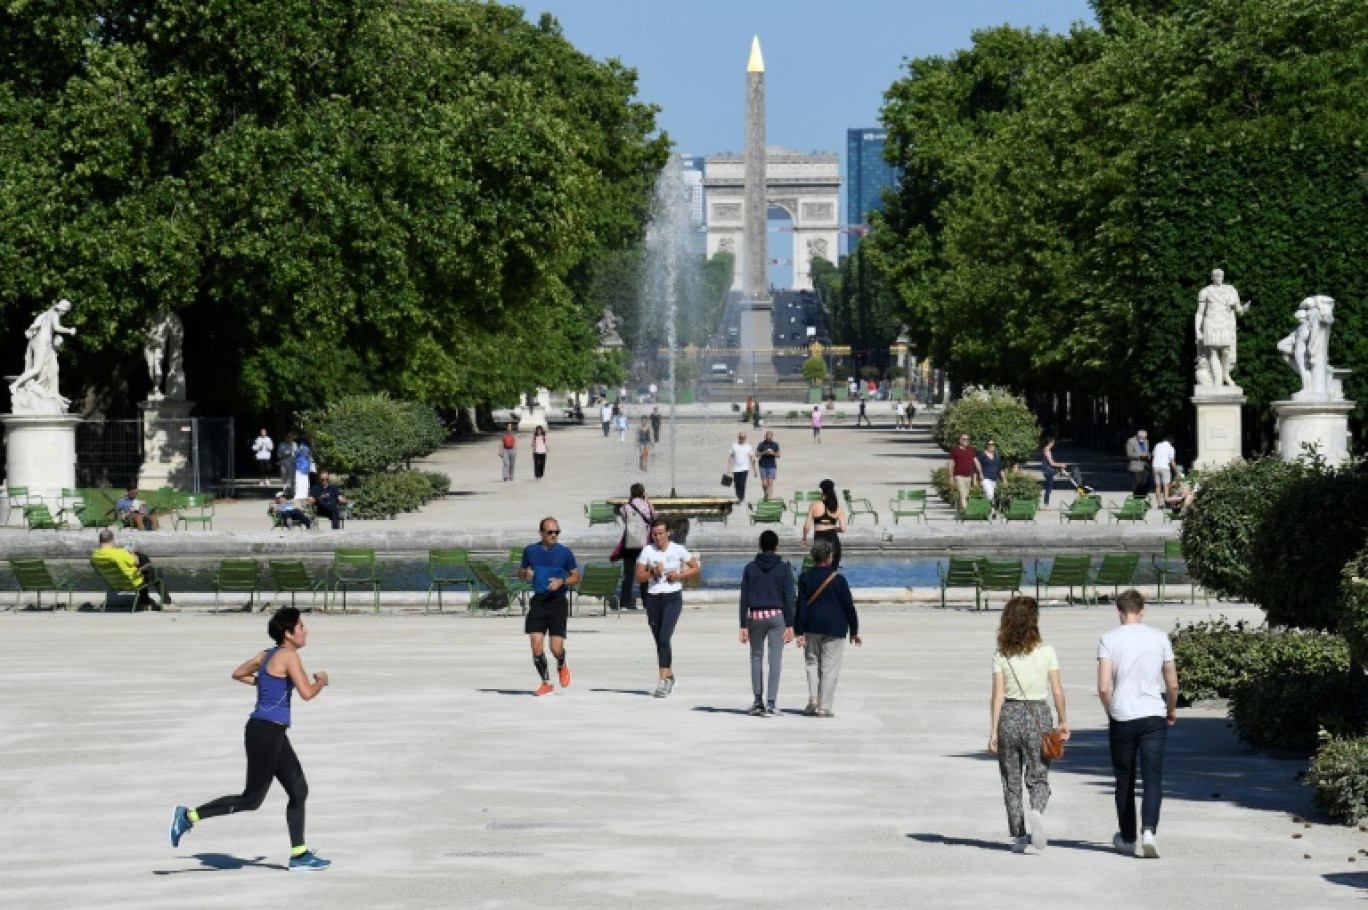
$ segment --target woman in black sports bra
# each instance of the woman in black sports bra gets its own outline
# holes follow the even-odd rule
[[[827,478],[820,483],[821,500],[811,504],[804,524],[802,543],[806,549],[810,534],[816,540],[827,541],[833,547],[832,569],[839,568],[841,557],[841,546],[839,534],[845,532],[846,526],[845,514],[835,494],[834,482]]]

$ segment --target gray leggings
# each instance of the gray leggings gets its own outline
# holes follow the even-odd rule
[[[1041,813],[1045,812],[1051,792],[1048,783],[1048,764],[1041,758],[1041,741],[1043,731],[1054,728],[1051,713],[1046,701],[1007,701],[1002,705],[998,727],[998,759],[1010,835],[1017,838],[1026,834],[1022,796],[1023,782],[1029,792],[1031,807]]]
[[[761,701],[765,643],[769,644],[769,670],[766,703],[772,705],[776,703],[782,666],[785,624],[783,613],[764,619],[748,618],[747,627],[749,639],[752,687],[755,701]]]

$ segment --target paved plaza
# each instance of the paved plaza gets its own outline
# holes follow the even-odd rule
[[[518,619],[399,615],[312,615],[306,667],[329,670],[334,684],[312,703],[297,702],[293,739],[310,781],[308,842],[336,864],[318,876],[285,875],[284,795],[275,787],[260,812],[203,821],[173,850],[166,837],[172,807],[237,791],[243,780],[241,733],[253,692],[229,679],[231,669],[267,642],[261,614],[0,614],[0,806],[0,906],[42,908],[719,907],[1092,907],[1322,907],[1360,900],[1368,871],[1352,861],[1364,838],[1356,829],[1292,820],[1310,811],[1309,792],[1294,778],[1304,763],[1259,757],[1238,745],[1219,709],[1183,709],[1172,733],[1159,862],[1120,857],[1108,847],[1114,825],[1102,712],[1093,693],[1093,648],[1115,617],[1107,607],[1047,610],[1041,626],[1059,650],[1075,737],[1051,776],[1050,847],[1037,857],[1009,853],[996,764],[986,753],[989,671],[997,614],[865,606],[862,649],[849,649],[832,720],[802,717],[805,688],[798,651],[788,649],[778,718],[748,718],[747,658],[730,609],[687,609],[675,642],[678,691],[666,701],[648,697],[655,675],[650,638],[641,615],[574,620],[568,646],[574,682],[551,697],[531,698],[535,676]],[[1149,617],[1160,628],[1209,611],[1171,605]],[[1254,609],[1224,609],[1232,618],[1259,619]]]

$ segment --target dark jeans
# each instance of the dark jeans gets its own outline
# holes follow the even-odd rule
[[[1056,472],[1052,470],[1046,469],[1043,473],[1044,483],[1043,505],[1049,506],[1051,494],[1053,488]]]
[[[544,474],[547,456],[547,453],[537,453],[533,452],[534,470],[534,475],[536,479],[541,479]]]
[[[662,594],[645,594],[648,624],[656,644],[659,669],[672,669],[672,656],[671,639],[677,623],[682,613],[682,591]]]
[[[623,575],[619,596],[618,609],[634,609],[634,600],[639,590],[640,596],[644,604],[647,584],[638,584],[635,580],[636,563],[642,549],[624,549],[622,553]]]
[[[1135,797],[1137,765],[1143,777],[1143,792],[1140,829],[1157,832],[1163,793],[1163,762],[1168,730],[1166,717],[1156,716],[1124,721],[1110,720],[1109,725],[1109,744],[1116,784],[1115,798],[1119,829],[1124,841],[1133,842],[1137,840]]]
[[[288,728],[271,722],[253,718],[248,720],[244,735],[247,764],[246,784],[241,794],[221,797],[198,808],[196,813],[202,819],[244,811],[254,811],[263,803],[273,779],[280,782],[288,797],[286,816],[292,847],[305,846],[305,803],[308,793],[308,786],[299,761],[288,739]]]
[[[738,472],[733,472],[734,488],[738,502],[744,502],[745,498],[745,491],[748,474],[748,471],[740,471]]]
[[[320,520],[325,517],[330,520],[332,529],[339,529],[341,521],[341,512],[338,505],[329,503],[315,503],[315,510]]]
[[[1132,480],[1133,496],[1142,497],[1146,495],[1148,491],[1151,478],[1151,472],[1147,469],[1133,470],[1129,472]]]

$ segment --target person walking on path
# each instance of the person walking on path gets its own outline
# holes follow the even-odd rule
[[[979,474],[979,470],[976,451],[970,444],[970,440],[968,434],[961,434],[957,445],[950,451],[947,467],[958,494],[960,512],[965,511],[973,481]]]
[[[815,565],[800,577],[797,590],[794,629],[798,646],[804,649],[809,695],[805,716],[834,717],[834,696],[840,672],[845,642],[861,645],[858,618],[848,581],[832,567],[832,548],[828,542],[820,540],[813,545],[810,553]]]
[[[618,432],[620,443],[625,443],[628,424],[628,419],[624,409],[616,404],[614,407],[614,425]]]
[[[600,409],[600,415],[603,437],[608,439],[615,410],[613,405],[605,397]]]
[[[1167,432],[1162,435],[1162,441],[1153,448],[1151,464],[1155,493],[1155,508],[1162,508],[1169,495],[1176,459],[1176,453],[1172,441],[1172,433]]]
[[[514,473],[517,453],[516,449],[517,441],[514,423],[507,423],[504,432],[500,437],[498,445],[498,454],[501,461],[503,482],[512,482],[514,478]]]
[[[571,677],[566,661],[565,644],[569,613],[568,590],[580,582],[580,575],[573,552],[559,542],[560,526],[554,517],[546,517],[539,524],[540,541],[525,547],[518,572],[519,579],[532,582],[533,593],[525,620],[525,632],[529,637],[533,661],[541,679],[541,684],[534,694],[541,696],[550,694],[554,689],[550,682],[548,663],[544,654],[544,640],[549,634],[552,655],[557,659],[559,683],[563,689],[570,685]]]
[[[653,407],[651,414],[649,416],[653,442],[654,444],[658,444],[660,440],[660,433],[662,418],[658,407]]]
[[[895,430],[903,430],[907,428],[906,412],[906,407],[905,402],[901,400],[896,401],[894,406],[895,420]]]
[[[1175,723],[1179,687],[1173,650],[1168,636],[1160,630],[1144,625],[1144,599],[1132,588],[1117,597],[1119,625],[1101,637],[1098,648],[1097,692],[1109,719],[1108,737],[1115,782],[1115,802],[1119,829],[1112,839],[1114,848],[1124,854],[1156,859],[1160,856],[1156,838],[1163,793],[1163,767],[1168,728]],[[1143,778],[1143,794],[1138,841],[1135,801],[1137,763]]]
[[[264,486],[270,483],[271,465],[275,444],[264,427],[260,432],[258,437],[253,441],[252,448],[259,472],[259,483]]]
[[[540,482],[544,475],[548,449],[547,435],[545,427],[540,424],[535,427],[532,442],[532,446],[534,466],[534,478]]]
[[[745,431],[738,433],[737,442],[730,447],[724,472],[728,471],[732,474],[735,494],[738,502],[745,502],[746,484],[750,469],[754,466],[756,459],[755,450],[747,442],[747,436]]]
[[[647,618],[657,650],[659,680],[653,696],[657,698],[667,698],[675,688],[676,680],[673,669],[671,641],[674,630],[682,613],[682,580],[686,577],[699,575],[701,571],[698,558],[681,545],[670,541],[668,525],[662,518],[655,518],[650,525],[651,540],[637,559],[636,580],[647,585],[646,602]]]
[[[839,569],[842,551],[840,533],[846,532],[846,517],[834,491],[834,482],[825,478],[819,485],[821,499],[810,504],[802,532],[802,545],[806,547],[810,537],[816,541],[827,543],[832,551],[832,569]]]
[[[1013,852],[1026,853],[1029,846],[1042,851],[1048,844],[1044,816],[1049,801],[1048,764],[1041,755],[1042,733],[1055,728],[1046,699],[1047,693],[1053,698],[1060,733],[1066,741],[1069,736],[1064,693],[1060,682],[1058,658],[1054,648],[1042,640],[1038,627],[1039,611],[1036,599],[1019,595],[1007,601],[1001,618],[993,662],[988,750],[997,756]],[[1028,838],[1022,798],[1023,782],[1030,798],[1030,832]]]
[[[296,446],[294,432],[287,432],[284,440],[276,449],[275,454],[280,473],[281,484],[282,488],[291,498],[295,498],[294,489],[294,477]]]
[[[815,405],[811,416],[811,424],[814,441],[815,444],[821,444],[821,439],[822,417],[819,406]]]
[[[990,501],[994,499],[996,486],[1000,479],[1003,471],[1003,462],[1001,456],[998,452],[994,441],[990,438],[985,444],[984,451],[979,453],[977,457],[977,468],[985,495]]]
[[[619,511],[624,523],[621,558],[623,563],[623,574],[618,605],[621,610],[635,610],[635,595],[638,589],[637,574],[637,560],[645,546],[649,543],[651,523],[656,516],[654,508],[649,501],[643,484],[635,482],[630,488],[628,501]],[[640,592],[644,603],[646,586],[641,583]]]
[[[638,431],[637,437],[639,452],[639,470],[644,471],[648,470],[652,443],[652,432],[649,419],[643,415]]]
[[[767,501],[772,498],[774,483],[777,477],[777,461],[781,454],[779,444],[773,440],[773,431],[767,431],[762,442],[756,448],[758,473],[762,484],[763,499]]]
[[[1067,463],[1058,462],[1054,460],[1053,451],[1056,441],[1055,436],[1047,436],[1042,449],[1042,472],[1044,480],[1044,488],[1043,503],[1044,507],[1049,508],[1051,494],[1055,477],[1061,471],[1068,467]]]
[[[331,861],[320,858],[307,845],[305,837],[305,804],[309,790],[301,764],[287,736],[291,721],[291,698],[294,690],[306,701],[314,699],[329,683],[328,673],[320,671],[310,677],[303,667],[298,651],[307,645],[308,631],[296,608],[285,607],[275,611],[268,624],[268,633],[277,646],[258,653],[233,670],[232,679],[257,688],[256,706],[248,719],[244,736],[247,764],[246,785],[240,794],[221,797],[194,809],[176,806],[170,828],[171,845],[176,848],[185,834],[204,819],[240,812],[255,811],[263,802],[274,779],[279,781],[287,795],[286,819],[292,848],[288,866],[290,871],[319,871],[330,867]]]
[[[1132,497],[1146,497],[1151,476],[1151,465],[1152,454],[1145,429],[1141,429],[1125,443],[1125,453],[1128,460],[1128,468],[1132,481]]]
[[[775,531],[767,529],[759,537],[760,554],[744,568],[741,582],[739,612],[740,626],[739,639],[742,644],[749,644],[753,703],[748,713],[752,716],[778,716],[777,697],[780,679],[784,646],[793,640],[795,597],[791,565],[777,555],[779,539]],[[764,686],[764,653],[767,642],[769,650],[768,686]]]
[[[867,414],[867,400],[864,394],[862,394],[859,401],[859,408],[857,418],[856,426],[860,427],[860,421],[864,421],[865,426],[872,427],[872,423]]]

